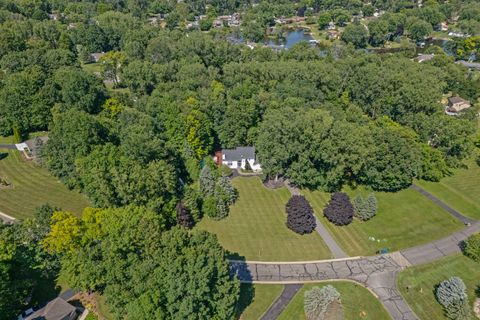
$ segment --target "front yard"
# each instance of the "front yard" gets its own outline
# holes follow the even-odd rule
[[[475,297],[475,291],[480,288],[480,265],[467,258],[459,254],[458,255],[447,257],[433,263],[409,268],[401,272],[397,279],[398,286],[403,296],[414,311],[422,320],[439,319],[447,319],[443,313],[442,306],[437,302],[434,291],[436,285],[450,277],[455,276],[461,277],[467,287],[471,306]]]
[[[366,222],[361,222],[355,219],[349,226],[336,226],[329,222],[323,215],[323,209],[331,196],[326,192],[302,190],[302,191],[314,209],[317,216],[327,228],[340,246],[351,256],[372,255],[382,248],[387,248],[391,251],[402,249],[425,243],[441,238],[461,229],[463,225],[455,219],[447,212],[439,207],[416,191],[411,189],[407,189],[394,193],[375,192],[379,208],[377,214],[373,219]],[[357,190],[346,189],[351,199],[358,193],[366,195],[370,192],[360,186]]]
[[[321,238],[316,232],[306,235],[299,235],[288,229],[285,224],[286,220],[285,205],[291,195],[286,188],[272,190],[266,188],[258,177],[237,177],[232,182],[239,192],[239,199],[231,208],[229,216],[223,220],[215,221],[205,216],[199,224],[198,228],[211,232],[217,235],[220,242],[224,248],[249,260],[260,261],[301,261],[326,259],[331,258],[331,254]]]
[[[239,319],[244,320],[256,320],[261,318],[261,317],[282,293],[284,286],[280,284],[242,284],[241,288],[238,312],[240,312]]]
[[[453,208],[465,215],[474,219],[480,219],[480,167],[473,161],[468,161],[468,169],[457,169],[452,176],[443,179],[437,183],[422,181],[416,182],[417,184],[443,201]]]
[[[279,320],[302,320],[306,319],[304,311],[304,292],[316,286],[322,287],[329,284],[335,287],[340,294],[344,312],[345,320],[381,320],[391,319],[388,313],[383,307],[378,299],[371,294],[367,289],[355,283],[344,281],[334,281],[315,284],[307,284],[297,293],[284,311],[280,315]]]

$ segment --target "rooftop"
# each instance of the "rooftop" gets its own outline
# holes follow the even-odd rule
[[[28,316],[25,320],[68,320],[76,318],[76,308],[61,298],[58,297],[53,300],[49,302],[46,306],[40,309]]]
[[[244,159],[255,159],[255,148],[253,147],[238,147],[234,149],[222,149],[222,154],[226,157],[222,160],[229,161],[238,161]]]

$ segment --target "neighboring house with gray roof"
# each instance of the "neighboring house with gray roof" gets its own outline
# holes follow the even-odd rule
[[[70,304],[62,298],[58,297],[51,301],[44,307],[27,316],[24,320],[74,320],[78,318],[77,308]]]
[[[244,170],[248,169],[247,166],[247,162],[252,171],[256,172],[261,171],[261,165],[256,161],[255,147],[238,147],[234,149],[224,149],[220,151],[216,152],[214,159],[218,165],[225,165],[232,169],[238,169],[240,168]]]

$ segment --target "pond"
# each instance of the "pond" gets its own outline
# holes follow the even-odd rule
[[[302,41],[309,42],[313,40],[313,37],[302,29],[296,29],[286,32],[285,38],[276,39],[274,40],[270,39],[264,42],[265,46],[276,48],[283,48],[288,49],[298,43]]]
[[[273,49],[279,50],[288,49],[298,43],[303,41],[308,42],[313,42],[314,40],[312,36],[307,32],[303,29],[292,29],[294,30],[289,30],[285,32],[285,36],[277,39],[266,39],[262,42],[266,46]],[[240,35],[235,34],[231,34],[231,35],[227,37],[227,40],[232,43],[245,43],[245,39]]]

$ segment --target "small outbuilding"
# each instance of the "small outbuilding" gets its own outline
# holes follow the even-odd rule
[[[238,147],[234,149],[224,149],[215,153],[214,161],[219,165],[225,165],[232,169],[241,169],[245,170],[249,169],[255,172],[261,171],[261,165],[257,161],[254,147]]]
[[[448,98],[448,105],[446,108],[446,113],[450,115],[456,115],[462,111],[471,107],[470,101],[469,101],[457,96],[452,97]]]

